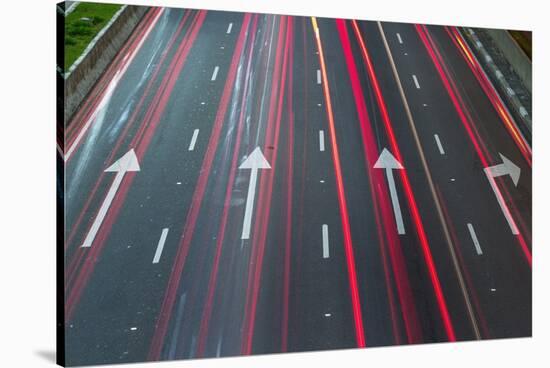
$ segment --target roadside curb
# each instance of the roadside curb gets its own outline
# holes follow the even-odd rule
[[[503,97],[509,102],[507,105],[511,106],[514,111],[514,121],[520,120],[522,126],[518,126],[519,129],[530,137],[532,136],[532,120],[530,114],[521,101],[520,101],[515,92],[506,79],[503,73],[495,63],[493,59],[480,40],[473,29],[464,27],[461,32],[470,47],[473,47],[481,58],[478,62],[487,73],[491,75],[490,81],[495,81],[498,85],[498,90],[505,92]],[[478,58],[473,54],[474,57]]]
[[[62,76],[64,85],[64,126],[66,127],[71,118],[97,81],[129,37],[134,29],[146,12],[149,7],[139,6],[124,5],[101,30],[90,43],[81,55]]]

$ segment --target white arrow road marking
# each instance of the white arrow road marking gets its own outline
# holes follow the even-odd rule
[[[516,187],[521,173],[521,169],[503,155],[499,153],[500,156],[503,162],[500,164],[485,168],[484,171],[494,192],[500,207],[506,219],[513,234],[516,235],[520,233],[515,222],[511,215],[511,214],[505,203],[504,199],[493,178],[502,176],[509,175]]]
[[[198,137],[199,131],[199,129],[195,129],[189,146],[188,149],[189,151],[193,151]]]
[[[327,224],[323,224],[322,227],[322,234],[323,254],[323,258],[325,258],[325,259],[330,257],[329,248],[328,226]]]
[[[167,236],[169,229],[167,228],[163,228],[157,247],[152,263],[154,264],[159,263]]]
[[[211,77],[211,81],[215,81],[216,80],[219,69],[219,66],[216,66],[214,69],[214,70]]]
[[[384,148],[377,161],[374,166],[374,168],[380,168],[385,169],[393,207],[398,233],[399,234],[405,234],[405,232],[402,215],[398,198],[394,179],[393,174],[393,169],[403,169],[403,167],[399,161],[385,148]]]
[[[321,130],[319,132],[319,147],[321,152],[325,151],[325,145],[324,132],[325,131]]]
[[[261,151],[260,147],[257,147],[245,160],[239,167],[239,169],[250,169],[251,171],[248,190],[247,199],[242,232],[241,239],[249,239],[250,235],[251,220],[254,206],[257,176],[259,169],[271,169],[270,165]]]
[[[229,23],[226,33],[229,34],[230,34],[232,29],[233,23]]]
[[[479,241],[477,237],[474,229],[472,224],[471,223],[467,223],[467,226],[475,248],[478,255],[482,255],[483,254]]]
[[[403,44],[403,42],[400,34],[398,33],[396,33],[398,41],[400,44]]]
[[[416,75],[412,75],[412,77],[414,81],[414,83],[417,89],[420,89],[420,86],[417,78]]]
[[[445,151],[444,150],[439,137],[438,134],[434,134],[434,137],[440,153],[441,155],[445,155]]]
[[[81,247],[90,247],[105,217],[110,206],[126,172],[131,171],[140,171],[140,169],[137,158],[133,149],[131,150],[105,170],[105,172],[115,172],[117,173],[113,182],[100,208],[95,220],[90,229]]]

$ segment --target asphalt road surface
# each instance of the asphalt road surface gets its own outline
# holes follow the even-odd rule
[[[69,365],[129,362],[514,337],[531,336],[531,151],[455,28],[437,26],[151,8],[68,126],[63,149],[65,164],[65,276],[66,358]]]

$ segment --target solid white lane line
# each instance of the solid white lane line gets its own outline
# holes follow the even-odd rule
[[[399,33],[396,33],[398,41],[400,44],[404,44],[403,43],[402,39]]]
[[[442,145],[440,140],[438,134],[434,134],[434,137],[440,153],[442,155],[446,154],[445,153],[445,152]]]
[[[233,23],[229,23],[226,33],[229,34],[230,34],[232,29]]]
[[[169,229],[165,227],[162,231],[157,247],[152,263],[154,264],[159,263],[160,257],[161,257],[164,246]]]
[[[416,75],[413,74],[412,77],[414,81],[415,85],[417,89],[420,89],[420,86],[417,78]]]
[[[327,224],[323,224],[322,227],[322,233],[323,253],[323,258],[325,258],[325,259],[330,257],[329,248],[328,228],[328,226]]]
[[[319,144],[320,150],[321,152],[325,151],[325,145],[324,132],[325,131],[321,130],[319,132]]]
[[[195,129],[189,146],[188,149],[189,151],[193,151],[196,143],[199,132],[199,129]]]
[[[215,81],[216,80],[219,69],[219,66],[216,66],[214,69],[211,79],[211,81]]]
[[[476,251],[476,252],[478,255],[482,255],[483,253],[479,242],[474,229],[471,223],[468,223],[467,226],[471,237],[475,247]]]
[[[321,84],[321,73],[320,69],[317,69],[317,84]]]

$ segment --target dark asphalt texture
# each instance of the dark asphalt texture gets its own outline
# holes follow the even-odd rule
[[[395,221],[386,176],[365,159],[365,145],[345,53],[335,19],[317,19],[327,79],[318,84],[317,73],[322,67],[311,18],[175,9],[153,8],[90,95],[67,130],[65,150],[75,147],[65,161],[65,233],[66,361],[69,366],[346,348],[357,347],[357,319],[351,299],[350,268],[334,153],[338,149],[366,347],[449,341],[401,175],[393,171],[406,234],[398,235],[394,222],[389,226],[376,221],[383,205]],[[392,68],[377,22],[356,22],[371,59],[410,184],[457,341],[476,339],[457,272],[462,275],[481,339],[531,336],[531,267],[503,215],[474,146],[425,47],[413,24],[382,23],[451,236],[459,270],[455,267]],[[531,169],[444,27],[426,26],[486,148],[489,165],[501,164],[501,152],[522,170],[517,188],[507,175],[496,179],[530,251],[531,243]],[[380,106],[351,21],[345,22],[370,123],[376,152],[392,148]],[[81,246],[112,184],[116,173],[103,171],[130,150],[134,148],[141,171],[126,173],[90,248]],[[251,171],[237,167],[259,146],[272,168],[259,170],[250,239],[240,239]],[[169,229],[159,263],[152,263],[162,230]],[[415,339],[408,336],[405,318],[417,320],[419,328]],[[472,224],[484,254],[477,255],[467,224]],[[324,259],[322,225],[328,225],[329,257]],[[138,51],[117,80],[125,54]],[[330,139],[329,116],[333,114],[337,148]],[[433,134],[438,134],[446,154],[440,154]],[[330,89],[330,112],[323,86],[327,82]],[[199,132],[193,150],[188,149],[196,128]],[[324,130],[324,151],[320,151],[319,130]],[[404,304],[407,286],[410,293],[409,304]],[[87,126],[86,113],[95,113]],[[412,75],[417,77],[420,88],[415,87]]]

